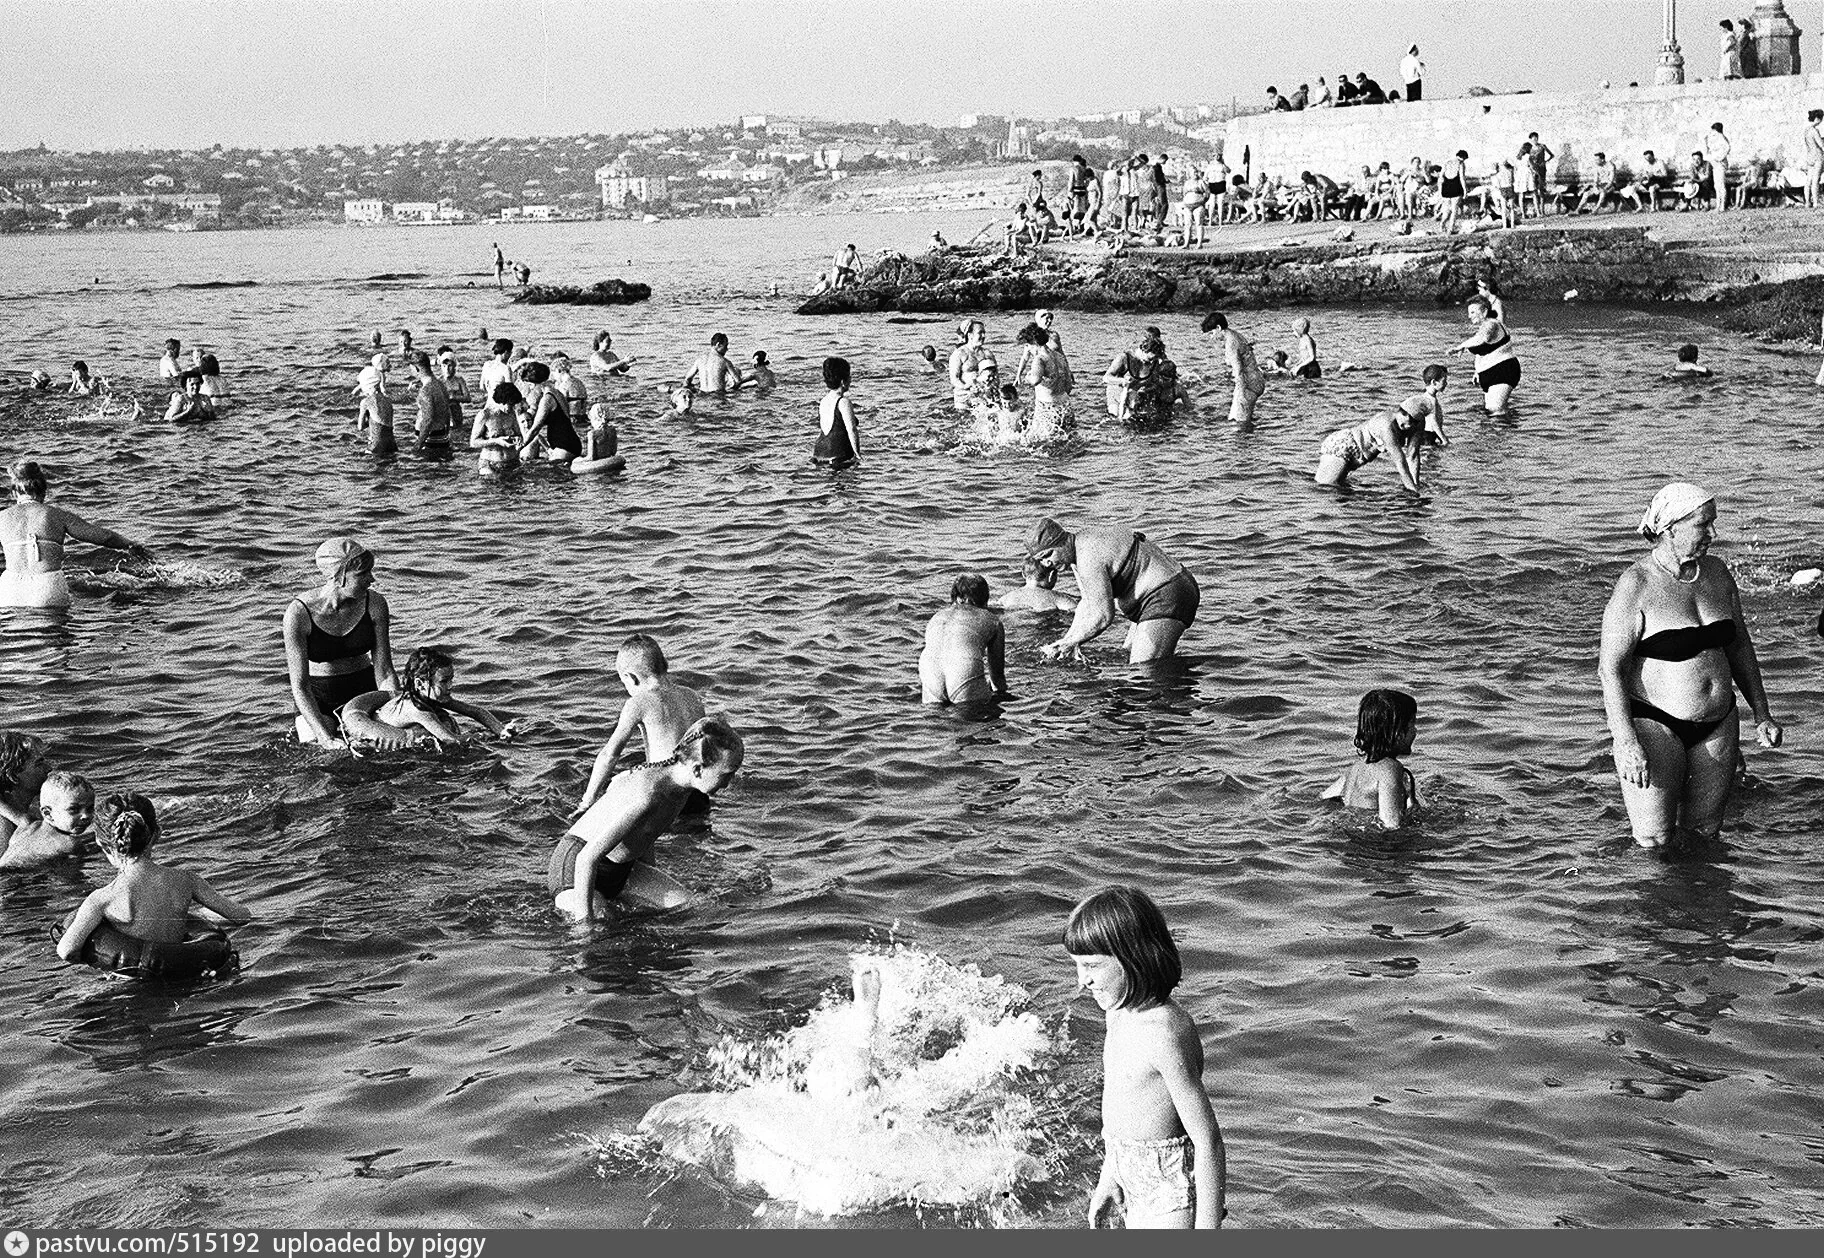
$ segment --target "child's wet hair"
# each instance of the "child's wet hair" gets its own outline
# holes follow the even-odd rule
[[[94,799],[94,788],[87,778],[74,772],[59,770],[48,775],[40,789],[40,803],[53,797],[78,802]]]
[[[1072,956],[1107,955],[1117,959],[1126,977],[1126,990],[1118,1008],[1146,1007],[1167,1001],[1182,977],[1182,962],[1161,911],[1145,893],[1130,886],[1114,885],[1093,894],[1074,906],[1063,935],[1064,946]]]
[[[731,771],[738,770],[744,760],[744,743],[740,735],[726,722],[716,717],[704,717],[691,725],[681,737],[673,754],[666,763],[687,762],[710,768],[727,768]]]
[[[1401,733],[1416,723],[1416,699],[1404,691],[1377,688],[1366,693],[1361,700],[1358,712],[1358,727],[1354,743],[1369,764],[1401,754],[1402,746]]]
[[[158,836],[159,828],[154,807],[149,798],[137,793],[110,794],[100,801],[96,813],[95,830],[97,843],[103,851],[124,858],[138,857],[146,852]]]
[[[845,358],[831,356],[824,359],[822,366],[822,375],[826,387],[831,389],[846,388],[851,384],[851,366]]]
[[[640,669],[654,677],[664,676],[668,671],[668,662],[658,641],[648,634],[635,633],[627,637],[620,646],[618,653],[630,656]]]
[[[428,706],[436,706],[437,702],[432,693],[437,673],[444,671],[454,672],[454,658],[450,653],[437,646],[425,646],[412,649],[399,673],[399,680],[404,693],[415,701]]]
[[[1029,555],[1025,560],[1023,566],[1023,574],[1031,576],[1035,576],[1040,587],[1046,589],[1054,588],[1058,574],[1055,569],[1045,564],[1035,557]]]
[[[1688,343],[1681,346],[1677,352],[1677,360],[1682,363],[1697,363],[1699,353],[1698,346]]]
[[[1421,378],[1423,384],[1428,385],[1436,382],[1447,381],[1449,372],[1447,366],[1440,364],[1430,364],[1424,368]]]
[[[989,585],[984,577],[975,573],[967,573],[957,577],[953,582],[950,593],[951,602],[965,602],[978,607],[986,607],[989,600]]]

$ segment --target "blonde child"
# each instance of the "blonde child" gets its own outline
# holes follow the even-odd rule
[[[107,922],[135,940],[170,945],[184,941],[189,929],[189,908],[195,903],[233,924],[246,923],[252,916],[248,909],[214,889],[202,876],[155,862],[148,851],[160,834],[153,803],[142,794],[113,794],[101,801],[96,818],[97,844],[119,872],[108,886],[95,890],[82,903],[56,945],[59,956],[66,961],[78,960],[91,933]]]
[[[1310,319],[1301,317],[1294,321],[1293,328],[1297,341],[1299,360],[1290,373],[1294,376],[1307,379],[1319,379],[1323,374],[1316,343],[1311,334]]]
[[[514,723],[504,723],[482,708],[451,697],[455,662],[450,654],[436,647],[419,647],[412,651],[398,673],[399,689],[396,695],[380,689],[354,698],[342,707],[341,718],[345,735],[351,744],[370,743],[387,749],[431,743],[439,746],[460,744],[464,739],[455,719],[458,715],[470,717],[499,739],[511,738],[516,729]]]
[[[1416,733],[1416,699],[1402,691],[1376,688],[1363,696],[1358,711],[1358,727],[1354,743],[1364,762],[1349,767],[1325,792],[1322,799],[1339,798],[1345,807],[1376,809],[1382,825],[1390,829],[1399,828],[1420,805],[1414,777],[1398,758],[1410,754]]]
[[[617,453],[618,433],[609,420],[609,408],[606,402],[596,402],[589,408],[588,415],[590,426],[583,435],[583,450],[581,455],[570,462],[570,470],[575,475],[619,472],[625,465],[625,459]]]
[[[1204,1054],[1196,1024],[1170,997],[1183,975],[1180,957],[1160,910],[1141,890],[1114,885],[1082,900],[1072,911],[1064,933],[1064,945],[1075,961],[1080,984],[1106,1013],[1102,1110],[1105,1161],[1089,1203],[1088,1220],[1093,1229],[1112,1206],[1121,1206],[1127,1229],[1204,1229],[1221,1227],[1226,1180],[1226,1155],[1221,1131],[1203,1084]]]
[[[1077,601],[1054,591],[1057,574],[1056,570],[1040,562],[1036,557],[1028,556],[1023,567],[1025,585],[1003,596],[999,601],[1001,610],[1027,612],[1074,612]]]
[[[710,797],[730,783],[743,762],[744,748],[740,736],[722,720],[707,717],[691,725],[670,757],[619,773],[587,812],[572,824],[551,855],[547,885],[558,910],[579,921],[603,916],[610,901],[626,895],[652,907],[677,907],[691,901],[689,890],[657,869],[647,860],[658,837],[671,827],[694,791]]]
[[[583,815],[599,797],[636,732],[642,736],[645,761],[656,762],[671,755],[687,730],[705,717],[705,704],[698,693],[669,679],[668,661],[659,643],[649,635],[635,633],[624,640],[615,659],[616,674],[630,698],[622,708],[610,738],[598,754],[581,801],[571,815],[572,820]]]
[[[85,778],[71,772],[57,771],[46,777],[38,795],[38,817],[18,826],[0,854],[0,868],[21,867],[75,855],[80,851],[79,837],[91,828],[95,803],[93,787]]]

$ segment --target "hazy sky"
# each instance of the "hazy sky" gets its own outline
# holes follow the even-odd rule
[[[953,122],[964,111],[1052,116],[1162,103],[1259,99],[1269,81],[1285,89],[1362,68],[1390,88],[1407,43],[1421,44],[1431,95],[1458,95],[1471,86],[1571,90],[1651,78],[1660,37],[1661,0],[948,0],[791,0],[363,0],[4,0],[0,20],[0,149],[249,146],[603,132],[731,119],[742,112],[797,113],[836,119]],[[1718,18],[1752,11],[1752,0],[1684,0],[1679,15],[1691,74],[1713,74]],[[1804,0],[1789,9],[1805,32],[1806,69],[1815,71],[1820,3]]]

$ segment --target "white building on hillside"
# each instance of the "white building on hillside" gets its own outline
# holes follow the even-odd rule
[[[437,220],[439,205],[433,202],[406,202],[393,205],[392,216],[396,222],[431,222]]]
[[[624,209],[630,204],[644,205],[669,201],[669,191],[665,179],[658,177],[634,175],[622,167],[610,166],[596,170],[596,181],[600,187],[601,203],[605,208]]]
[[[349,222],[370,224],[383,222],[386,212],[386,203],[378,199],[344,200],[344,209],[345,221]]]

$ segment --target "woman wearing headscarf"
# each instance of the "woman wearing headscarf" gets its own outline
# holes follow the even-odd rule
[[[147,549],[108,529],[89,523],[70,511],[44,503],[49,483],[38,463],[21,459],[9,468],[14,504],[0,512],[0,546],[5,552],[5,571],[0,573],[0,607],[68,607],[73,600],[63,570],[64,547],[69,539],[121,550],[139,558],[150,559]]]
[[[385,596],[372,589],[374,556],[355,540],[338,537],[321,543],[314,559],[324,583],[295,597],[285,608],[284,639],[292,694],[297,710],[296,728],[301,741],[344,746],[337,711],[350,699],[382,687],[397,689],[390,649],[390,612]]]
[[[1028,557],[1052,574],[1074,567],[1081,597],[1070,629],[1059,639],[1040,648],[1042,659],[1056,659],[1101,634],[1114,622],[1117,612],[1133,623],[1127,641],[1132,663],[1148,662],[1172,656],[1180,637],[1193,621],[1200,604],[1200,587],[1190,572],[1142,534],[1126,527],[1088,527],[1071,532],[1049,517],[1038,522],[1024,542]]]
[[[1738,687],[1749,704],[1760,746],[1779,746],[1783,731],[1771,714],[1736,583],[1724,562],[1706,554],[1714,538],[1715,506],[1712,494],[1691,483],[1674,482],[1659,490],[1641,520],[1639,532],[1653,544],[1650,552],[1620,575],[1605,612],[1598,666],[1616,767],[1635,842],[1648,849],[1663,849],[1681,828],[1707,840],[1718,833],[1738,768],[1739,717],[1733,692]]]

